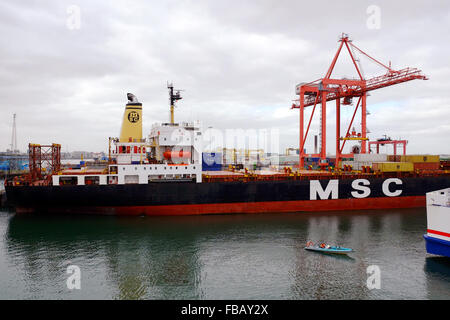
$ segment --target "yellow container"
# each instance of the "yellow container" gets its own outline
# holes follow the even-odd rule
[[[439,162],[440,160],[439,155],[407,155],[405,156],[401,156],[401,162],[410,162],[414,163],[423,162]]]
[[[374,171],[385,172],[405,172],[414,171],[414,168],[413,163],[409,162],[374,162],[372,165]]]

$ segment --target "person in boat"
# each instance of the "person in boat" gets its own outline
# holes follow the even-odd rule
[[[325,243],[321,243],[320,246],[320,248],[325,248],[326,247]]]
[[[307,247],[313,246],[314,245],[312,241],[308,241],[306,244]]]

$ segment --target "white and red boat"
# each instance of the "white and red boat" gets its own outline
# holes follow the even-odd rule
[[[428,253],[433,254],[450,257],[450,188],[449,188],[426,193],[427,215],[427,232],[424,236],[426,243],[426,249]]]

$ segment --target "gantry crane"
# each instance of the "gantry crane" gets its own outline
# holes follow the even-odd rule
[[[336,167],[342,157],[352,156],[352,154],[347,155],[342,153],[346,140],[357,140],[361,141],[361,153],[367,153],[367,136],[366,117],[367,113],[366,106],[367,92],[416,79],[428,80],[428,78],[419,70],[415,68],[406,68],[399,70],[395,70],[373,58],[357,47],[352,43],[347,34],[342,34],[339,40],[340,44],[325,77],[308,83],[302,83],[296,86],[296,93],[300,98],[291,107],[300,109],[300,168],[304,168],[304,159],[306,156],[304,150],[305,143],[317,104],[321,104],[320,135],[320,153],[311,155],[314,157],[320,157],[321,162],[325,162],[326,158],[326,102],[336,100]],[[332,73],[341,50],[345,45],[358,75],[360,79],[335,79],[331,78]],[[361,68],[358,65],[352,49],[356,49],[360,53],[387,70],[387,72],[383,75],[368,79],[364,79]],[[341,138],[340,127],[340,116],[341,98],[343,105],[351,105],[353,98],[358,98],[358,100],[345,136]],[[361,132],[357,134],[350,134],[350,128],[352,127],[353,121],[361,104]],[[304,134],[304,109],[309,106],[314,106],[306,129],[306,134]]]

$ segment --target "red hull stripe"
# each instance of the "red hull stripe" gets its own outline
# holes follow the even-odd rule
[[[56,208],[50,210],[57,213],[86,213],[120,215],[186,215],[209,214],[240,213],[297,212],[326,211],[353,210],[376,209],[402,208],[425,207],[426,203],[425,196],[408,196],[406,197],[388,197],[357,199],[315,200],[287,201],[254,202],[203,204],[166,205],[144,206],[92,207]],[[30,212],[35,211],[31,208],[16,208],[17,212]]]
[[[430,233],[443,236],[448,237],[450,237],[450,233],[447,233],[443,232],[430,229],[427,229],[427,232]]]

